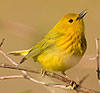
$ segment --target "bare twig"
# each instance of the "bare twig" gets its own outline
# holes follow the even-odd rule
[[[3,44],[5,39],[5,38],[3,38],[0,44],[0,49]]]
[[[55,84],[47,83],[48,84],[44,83],[40,83],[40,81],[36,80],[36,83],[39,83],[47,86],[57,87],[61,88],[66,89],[68,89],[68,82],[71,82],[69,80],[62,76],[56,73],[48,72],[47,71],[46,75],[53,78],[57,79],[63,82],[67,83],[67,87],[66,85]],[[19,66],[17,67],[13,65],[1,63],[0,66],[2,68],[6,68],[18,70],[21,70],[29,72],[34,73],[40,74],[40,71],[33,70],[26,67]],[[74,89],[77,91],[87,93],[100,93],[99,91],[95,91],[90,89],[85,88],[81,86],[78,87],[80,88]],[[33,82],[35,82],[34,80]],[[37,81],[38,81],[39,82],[37,82]],[[61,86],[62,87],[60,87],[60,86]]]
[[[96,60],[96,57],[92,57],[94,58],[89,58],[90,61],[92,61]]]
[[[96,41],[96,56],[92,58],[89,58],[89,60],[94,60],[92,61],[96,60],[97,64],[97,71],[96,69],[98,81],[100,82],[100,73],[99,60],[99,38],[97,38]]]
[[[96,55],[97,67],[97,75],[99,81],[100,79],[100,75],[99,62],[99,38],[97,38],[96,41]]]
[[[94,58],[90,58],[90,60],[96,60],[97,64],[97,68],[96,72],[97,72],[98,83],[100,84],[100,73],[99,60],[99,38],[97,38],[96,41],[96,56]]]
[[[0,77],[0,80],[13,79],[21,79],[22,78],[23,80],[24,76],[22,75],[15,75],[11,76],[4,76]]]

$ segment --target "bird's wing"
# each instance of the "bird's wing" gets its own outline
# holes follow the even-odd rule
[[[55,31],[53,28],[44,38],[43,40],[39,42],[34,46],[32,48],[26,56],[22,59],[20,63],[23,63],[26,59],[30,58],[34,58],[33,59],[37,56],[39,55],[48,48],[51,48],[59,38],[60,37],[64,34],[57,32],[59,31]]]
[[[54,44],[55,43],[48,40],[43,39],[43,40],[39,42],[34,46],[32,48],[26,56],[22,59],[20,63],[22,63],[29,58],[33,58],[33,59],[37,56],[39,55],[48,48],[52,47]]]

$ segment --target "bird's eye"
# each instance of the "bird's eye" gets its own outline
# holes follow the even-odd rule
[[[73,19],[70,19],[69,22],[72,23],[73,21]]]

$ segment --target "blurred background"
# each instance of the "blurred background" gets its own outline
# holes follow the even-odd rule
[[[89,61],[89,58],[94,57],[96,53],[95,46],[95,40],[97,37],[100,38],[100,0],[0,0],[0,39],[1,41],[3,37],[4,38],[6,39],[2,48],[2,50],[6,52],[6,53],[10,51],[17,50],[27,49],[31,47],[37,42],[41,40],[50,29],[59,21],[62,16],[68,13],[80,13],[83,9],[88,9],[88,13],[85,17],[84,19],[85,25],[85,30],[88,46],[87,50],[84,56],[79,64],[73,68],[67,71],[66,70],[66,74],[72,78],[74,80],[78,81],[83,77],[88,74],[89,74],[88,78],[84,81],[83,86],[93,89],[98,90],[100,90],[100,86],[98,83],[96,73],[96,62],[94,61]],[[29,93],[41,93],[67,93],[65,90],[56,88],[46,87],[42,85],[34,83],[25,79],[13,79],[11,80],[4,80],[0,81],[0,92],[3,93],[23,93],[23,91],[25,91]],[[6,69],[1,69],[0,67],[0,76],[12,75],[16,75],[23,74],[19,71],[12,70]],[[34,63],[33,60],[29,60],[22,64],[23,66],[27,66],[34,69],[40,70],[41,68],[42,67],[38,63]],[[62,83],[48,77],[44,78],[43,79],[41,75],[32,74],[33,77],[39,80],[45,81],[48,82],[53,82]],[[12,59],[18,63],[21,59],[23,57],[18,57],[10,56]],[[0,62],[10,63],[9,61],[5,59],[1,54],[0,56]],[[74,93],[74,91],[68,91],[68,93]]]

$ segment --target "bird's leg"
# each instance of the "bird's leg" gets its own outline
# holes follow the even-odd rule
[[[47,70],[43,68],[41,70],[42,77],[45,78],[45,77]]]
[[[72,88],[72,90],[78,88],[79,87],[79,83],[78,85],[75,81],[71,80],[70,83],[70,84],[68,88],[71,90]]]
[[[66,78],[70,80],[70,82],[69,89],[73,89],[71,90],[78,88],[79,87],[79,83],[78,85],[75,81],[71,80],[71,78],[66,75],[65,72],[62,72],[62,73]]]

